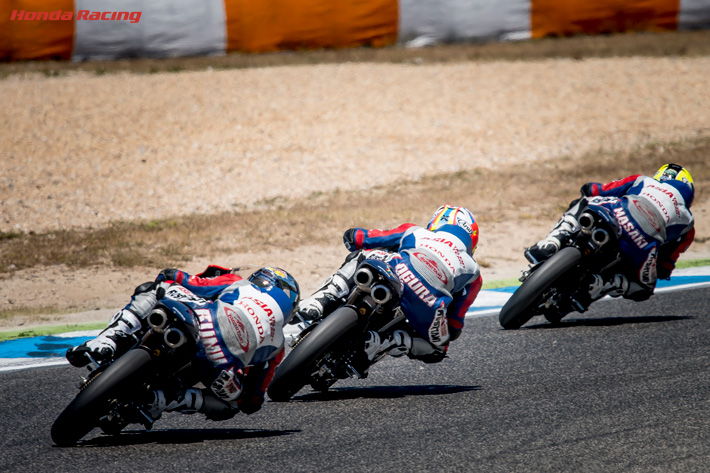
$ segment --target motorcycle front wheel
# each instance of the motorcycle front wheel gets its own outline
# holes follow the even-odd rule
[[[57,446],[69,446],[74,444],[93,429],[99,425],[99,419],[105,415],[110,401],[133,387],[136,380],[140,378],[143,368],[153,360],[147,350],[138,347],[129,351],[114,362],[105,370],[89,381],[81,390],[70,404],[63,411],[54,422],[51,431],[51,438]]]
[[[568,271],[578,264],[582,256],[580,250],[574,247],[566,247],[556,253],[529,276],[504,305],[499,315],[499,322],[504,329],[518,329],[536,314],[535,310],[540,302],[540,298],[544,292],[562,278],[568,275]]]
[[[343,340],[347,337],[350,331],[357,326],[358,320],[357,312],[351,307],[345,306],[338,309],[328,316],[321,322],[296,345],[277,368],[273,379],[267,389],[267,394],[273,401],[286,402],[310,381],[310,376],[314,368],[320,360]]]

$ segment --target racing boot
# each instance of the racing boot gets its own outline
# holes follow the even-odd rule
[[[382,336],[378,333],[374,331],[368,331],[364,349],[367,357],[371,364],[373,364],[381,359],[388,354],[393,357],[399,357],[409,353],[412,347],[412,337],[406,332],[402,330],[396,330],[386,335]]]
[[[624,296],[629,291],[629,280],[622,274],[616,274],[605,280],[600,274],[593,274],[589,280],[587,292],[583,291],[573,300],[575,303],[575,309],[580,312],[584,312],[588,309],[592,302],[596,301],[607,295],[614,297]]]
[[[73,366],[80,367],[87,365],[92,357],[97,363],[112,359],[119,353],[122,354],[134,344],[136,340],[135,334],[141,330],[142,326],[141,322],[148,314],[156,304],[157,300],[156,293],[159,286],[152,282],[147,282],[137,287],[128,305],[113,315],[107,327],[97,337],[67,351],[66,358]]]
[[[558,251],[571,238],[580,230],[580,225],[574,216],[570,214],[565,214],[558,222],[554,229],[544,238],[527,249],[524,254],[527,260],[532,264],[538,264],[548,259]]]
[[[199,411],[203,406],[203,394],[201,390],[196,388],[191,388],[184,390],[157,390],[153,391],[154,398],[152,402],[148,404],[148,413],[154,420],[158,420],[165,411],[171,412],[176,411],[186,414],[193,414]]]
[[[614,297],[625,295],[629,288],[629,282],[625,275],[621,274],[615,274],[606,280],[599,274],[592,275],[593,279],[589,286],[589,295],[592,301],[595,301],[607,295]]]
[[[108,325],[96,338],[87,341],[76,347],[71,348],[66,352],[66,357],[70,364],[76,367],[81,367],[86,365],[91,361],[91,357],[95,361],[100,363],[114,358],[117,352],[122,352],[130,348],[137,340],[133,334],[139,331],[142,327],[140,319],[133,313],[127,309],[123,309],[114,314]]]
[[[331,312],[343,303],[344,299],[349,293],[350,289],[348,280],[343,275],[338,272],[328,279],[320,289],[311,296],[300,301],[296,313],[289,323],[294,324],[301,322],[313,321],[321,318]]]
[[[222,400],[213,394],[207,389],[190,388],[186,390],[178,390],[173,392],[166,390],[159,390],[153,391],[154,398],[152,402],[148,404],[148,415],[155,421],[161,417],[163,412],[179,412],[183,414],[193,414],[197,412],[204,414],[208,419],[216,421],[226,420],[232,418],[240,410],[236,407],[236,403],[229,403]]]

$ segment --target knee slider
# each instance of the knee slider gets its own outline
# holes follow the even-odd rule
[[[646,300],[650,298],[653,293],[653,290],[635,282],[629,282],[629,285],[624,297],[638,302]]]
[[[198,412],[203,413],[208,419],[216,421],[231,419],[236,414],[237,410],[232,408],[230,404],[203,390],[203,402],[201,407]]]
[[[426,363],[438,363],[446,357],[446,353],[420,337],[412,337],[412,347],[409,356],[411,358],[420,360]]]

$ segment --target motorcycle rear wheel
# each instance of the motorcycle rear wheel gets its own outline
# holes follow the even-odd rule
[[[575,267],[581,259],[582,255],[579,249],[572,247],[566,247],[556,253],[529,276],[504,305],[499,315],[499,321],[502,327],[509,330],[518,329],[536,315],[535,310],[540,298],[546,290],[567,274],[569,270]]]
[[[89,381],[58,417],[51,428],[51,438],[57,446],[71,446],[99,425],[99,420],[106,412],[110,400],[115,398],[125,391],[130,390],[144,367],[150,363],[152,359],[147,350],[140,348],[136,348],[128,352],[113,363],[104,371]]]
[[[358,320],[357,312],[353,308],[345,306],[338,309],[324,319],[294,347],[284,360],[277,368],[273,379],[267,389],[267,393],[270,399],[277,402],[284,402],[288,400],[307,384],[311,382],[310,375],[316,364],[340,342],[348,335],[351,330],[357,326]]]

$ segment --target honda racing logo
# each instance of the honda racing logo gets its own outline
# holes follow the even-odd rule
[[[647,223],[657,232],[661,232],[662,228],[662,224],[656,215],[652,210],[647,207],[646,201],[641,201],[637,199],[631,199],[631,201],[634,206],[638,211],[638,212],[644,216]]]
[[[239,346],[244,353],[248,352],[250,346],[248,333],[244,325],[235,311],[231,307],[224,305],[223,309],[229,323],[232,327]]]
[[[71,21],[74,17],[74,12],[58,10],[53,12],[41,11],[37,11],[13,10],[10,17],[10,21]],[[83,20],[96,21],[126,21],[130,23],[138,23],[141,18],[142,12],[138,11],[132,12],[123,11],[119,12],[95,12],[88,10],[78,10],[76,17],[77,21]]]
[[[445,273],[439,266],[437,262],[421,252],[414,252],[413,255],[416,258],[423,264],[444,284],[448,284],[448,279]]]

